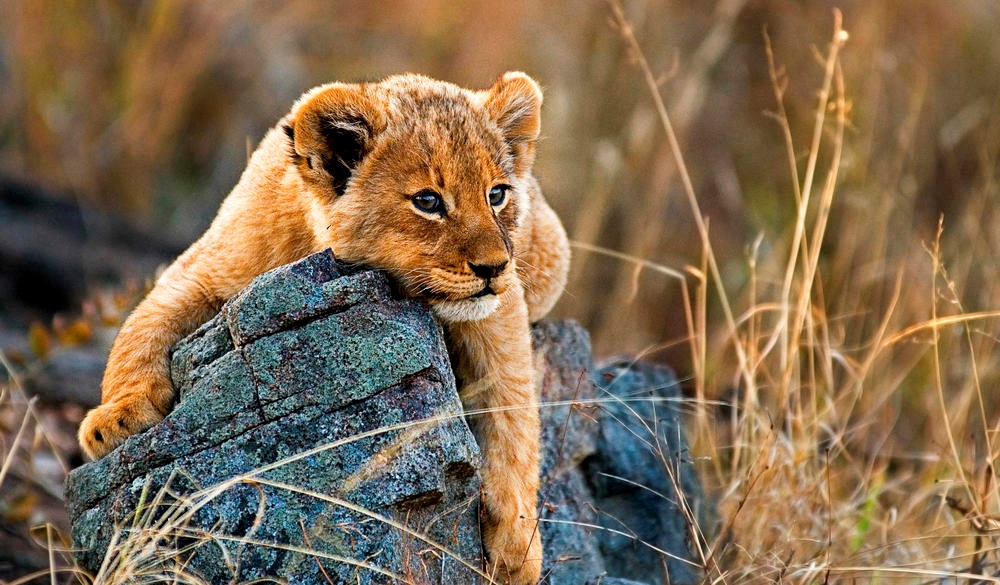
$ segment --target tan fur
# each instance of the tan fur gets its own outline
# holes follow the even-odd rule
[[[539,426],[528,322],[541,318],[555,303],[564,285],[570,257],[565,232],[531,175],[542,95],[536,83],[523,73],[507,73],[488,90],[475,92],[416,75],[395,76],[375,84],[328,84],[307,92],[280,123],[266,135],[208,231],[165,271],[152,291],[124,323],[112,349],[102,387],[102,404],[87,415],[78,434],[82,447],[90,457],[101,457],[133,434],[161,420],[172,407],[174,396],[168,373],[168,348],[217,312],[222,303],[263,272],[329,246],[339,259],[385,268],[408,294],[426,298],[443,321],[466,410],[487,409],[471,420],[484,447],[485,542],[501,578],[519,584],[538,582],[542,554],[537,528],[537,497],[539,464]],[[435,211],[417,204],[438,201],[444,206]]]

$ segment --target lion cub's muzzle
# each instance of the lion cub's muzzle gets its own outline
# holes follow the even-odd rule
[[[509,262],[505,260],[487,263],[467,263],[469,269],[481,283],[481,288],[464,298],[456,299],[430,299],[433,311],[444,321],[455,322],[474,321],[483,319],[495,312],[500,305],[500,296],[511,284],[512,277],[508,271]]]

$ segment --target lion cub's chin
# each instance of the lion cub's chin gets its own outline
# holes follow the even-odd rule
[[[496,294],[482,297],[457,300],[435,300],[430,303],[433,311],[441,320],[448,322],[464,322],[481,320],[492,314],[500,306],[500,298]]]

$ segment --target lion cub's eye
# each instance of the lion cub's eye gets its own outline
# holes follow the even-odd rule
[[[489,192],[488,197],[490,205],[496,207],[502,205],[506,198],[508,190],[512,187],[502,184],[493,187]]]
[[[422,190],[411,197],[412,204],[419,210],[426,213],[439,214],[443,215],[445,210],[442,198],[438,193],[430,190]]]

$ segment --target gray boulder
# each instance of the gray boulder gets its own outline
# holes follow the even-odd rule
[[[596,523],[608,529],[600,534],[599,545],[608,573],[651,583],[695,583],[701,580],[689,553],[691,521],[707,527],[712,516],[705,503],[698,480],[692,467],[681,419],[682,396],[675,375],[668,368],[632,361],[617,361],[598,369],[595,381],[604,398],[601,411],[595,451],[581,465],[593,498]]]
[[[277,578],[292,583],[487,583],[479,527],[479,448],[463,417],[440,328],[423,302],[397,297],[384,273],[337,264],[328,251],[264,274],[224,306],[220,314],[174,348],[171,372],[180,400],[168,417],[104,458],[73,471],[66,482],[74,548],[81,567],[111,580],[140,575],[195,575],[214,584]],[[613,366],[600,372],[594,385],[588,334],[574,323],[542,323],[535,326],[533,342],[540,360],[544,455],[540,530],[545,550],[545,581],[553,585],[627,581],[685,583],[694,582],[696,573],[658,551],[688,559],[684,518],[663,465],[679,467],[687,501],[701,501],[686,457],[675,406],[662,398],[677,395],[676,382],[668,370]],[[640,436],[641,420],[656,420],[653,442]],[[648,484],[652,498],[634,485]]]

